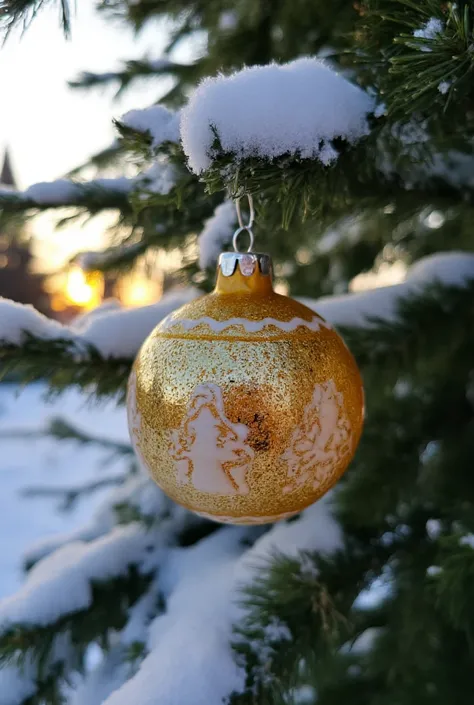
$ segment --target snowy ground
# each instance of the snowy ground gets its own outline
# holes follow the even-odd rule
[[[95,447],[78,447],[76,442],[42,438],[28,439],[7,437],[4,432],[12,430],[37,430],[44,426],[51,417],[60,417],[93,434],[124,441],[128,438],[124,407],[117,408],[114,404],[91,405],[78,393],[71,390],[52,402],[44,401],[44,386],[34,385],[21,391],[16,385],[0,384],[0,493],[0,599],[16,591],[22,579],[22,555],[25,549],[43,537],[70,530],[86,521],[109,489],[101,490],[77,504],[74,510],[67,512],[58,510],[60,499],[40,497],[30,498],[21,495],[29,487],[53,486],[66,487],[81,485],[89,480],[118,475],[124,469],[124,459],[117,459],[104,467],[103,462],[108,455],[103,449]]]

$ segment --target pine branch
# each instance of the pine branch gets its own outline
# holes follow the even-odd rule
[[[119,84],[116,94],[117,98],[121,95],[137,81],[167,75],[175,77],[180,81],[188,81],[197,74],[195,65],[180,64],[166,59],[160,59],[154,60],[145,58],[140,60],[130,60],[124,61],[120,69],[104,73],[83,72],[73,80],[69,81],[68,85],[74,89],[88,89],[111,84]]]
[[[2,0],[0,3],[0,29],[6,37],[17,27],[21,27],[24,32],[27,29],[40,11],[48,5],[55,4],[59,6],[61,23],[65,36],[69,38],[71,30],[70,5],[69,0]]]
[[[48,424],[44,429],[32,430],[22,430],[9,429],[5,431],[0,431],[0,438],[39,438],[50,437],[59,440],[72,440],[83,446],[93,445],[111,451],[112,456],[120,456],[133,455],[133,448],[129,443],[125,443],[104,437],[86,433],[74,425],[59,417],[51,419]]]
[[[85,208],[92,213],[108,209],[117,209],[126,213],[132,211],[128,198],[135,184],[133,179],[99,179],[84,183],[80,183],[62,179],[57,181],[37,184],[22,192],[0,189],[0,211],[11,213],[28,211],[32,210],[39,211],[57,208],[70,207]]]
[[[126,476],[122,474],[108,477],[81,485],[66,487],[31,486],[25,489],[21,492],[21,496],[28,498],[51,498],[60,500],[58,507],[59,511],[66,512],[72,510],[79,501],[103,489],[120,485],[124,483]]]
[[[65,615],[55,622],[46,626],[26,626],[18,625],[3,631],[0,637],[0,664],[17,663],[20,667],[25,658],[30,657],[38,666],[38,675],[40,680],[47,676],[46,667],[50,661],[55,641],[60,634],[66,634],[76,649],[83,652],[90,643],[99,642],[106,648],[111,630],[120,630],[126,625],[128,610],[143,594],[149,585],[150,578],[140,574],[134,566],[130,566],[128,575],[104,582],[91,584],[92,595],[91,608]]]
[[[263,705],[272,705],[276,702],[286,703],[305,682],[306,673],[322,673],[343,645],[367,628],[367,615],[364,626],[354,602],[361,589],[369,585],[375,576],[381,572],[392,551],[381,545],[376,545],[373,535],[371,550],[367,550],[367,537],[356,547],[346,548],[328,557],[310,553],[302,553],[295,559],[276,554],[270,563],[259,567],[258,574],[253,583],[243,590],[243,602],[246,612],[245,620],[235,628],[236,638],[232,646],[244,661],[248,675],[245,693],[232,698],[233,705],[245,705],[256,702]],[[319,678],[318,691],[324,679]],[[351,665],[346,660],[345,667]]]
[[[14,375],[24,384],[42,380],[47,383],[52,393],[59,393],[74,385],[89,395],[93,395],[98,398],[105,397],[116,397],[118,402],[124,402],[126,391],[126,386],[132,363],[132,359],[116,358],[104,358],[90,345],[85,351],[82,345],[78,347],[74,342],[62,340],[43,340],[29,335],[21,346],[5,344],[0,346],[0,375],[3,377],[10,373]]]
[[[468,112],[474,96],[472,90],[470,78],[474,64],[472,53],[472,26],[474,18],[474,9],[471,3],[441,3],[437,0],[425,0],[421,3],[410,0],[366,0],[359,27],[360,51],[355,57],[356,65],[365,62],[365,70],[372,75],[374,83],[383,96],[389,115],[406,121],[418,113],[432,122],[442,119],[444,133],[449,133],[460,119],[460,125],[465,131],[467,119],[472,134],[472,121]]]

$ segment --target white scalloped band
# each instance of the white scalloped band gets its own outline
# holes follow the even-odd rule
[[[245,331],[251,333],[258,332],[269,326],[274,326],[279,329],[286,332],[290,332],[295,330],[299,327],[303,327],[316,332],[322,328],[330,328],[329,324],[315,316],[309,321],[296,317],[288,321],[280,321],[270,317],[259,320],[253,320],[237,317],[228,319],[224,321],[218,321],[207,316],[197,319],[173,319],[170,315],[161,322],[160,327],[161,331],[168,331],[179,325],[187,331],[191,330],[200,325],[208,325],[213,332],[221,332],[232,326],[242,325]]]
[[[193,510],[193,512],[203,518],[211,520],[219,523],[228,524],[241,524],[246,525],[268,523],[272,523],[292,517],[301,512],[301,509],[282,513],[277,515],[269,516],[233,516],[219,515]]]

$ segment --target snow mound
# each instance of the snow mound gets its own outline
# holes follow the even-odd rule
[[[81,541],[67,544],[39,562],[31,569],[23,586],[16,594],[0,601],[0,630],[5,631],[16,625],[49,625],[64,615],[88,608],[92,602],[92,591],[91,582],[101,582],[117,576],[126,574],[130,565],[140,563],[145,554],[147,539],[146,532],[140,524],[132,524],[116,528],[104,537],[88,543]]]
[[[173,142],[179,142],[179,113],[174,112],[161,105],[156,105],[145,109],[128,111],[119,121],[127,127],[136,131],[150,134],[152,139],[152,147],[157,148],[163,143],[168,141]]]
[[[273,64],[246,68],[231,75],[205,79],[196,90],[181,115],[181,138],[191,169],[198,174],[210,167],[214,153],[214,144],[216,133],[225,152],[235,153],[238,158],[253,157],[272,158],[287,154],[320,160],[325,166],[337,159],[337,153],[330,141],[340,136],[352,144],[368,133],[367,115],[373,110],[374,104],[371,97],[330,68],[324,61],[313,58],[303,58],[283,65]]]
[[[304,512],[298,520],[288,523],[283,522],[274,526],[248,550],[244,540],[255,532],[252,527],[229,527],[223,528],[193,546],[172,548],[161,565],[159,583],[167,602],[166,612],[155,618],[150,627],[148,641],[148,653],[137,673],[107,699],[103,705],[152,705],[156,703],[206,705],[222,705],[233,692],[241,692],[245,686],[245,671],[237,662],[231,644],[234,626],[245,614],[241,601],[241,588],[252,580],[259,565],[269,560],[277,551],[294,557],[301,551],[315,550],[325,554],[330,554],[342,547],[342,531],[330,510],[330,500],[326,497]]]
[[[162,319],[174,310],[197,297],[200,292],[190,287],[166,294],[156,304],[134,309],[119,309],[104,307],[97,309],[95,314],[82,319],[79,325],[65,326],[48,318],[37,311],[31,306],[0,298],[0,341],[7,344],[22,345],[28,334],[44,340],[65,340],[80,345],[85,343],[93,346],[105,357],[133,357],[145,339]]]

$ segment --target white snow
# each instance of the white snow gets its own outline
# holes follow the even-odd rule
[[[343,653],[364,654],[370,651],[373,647],[375,641],[382,631],[380,628],[372,627],[362,632],[353,642],[344,644],[341,650]]]
[[[443,81],[439,83],[438,87],[438,91],[443,95],[447,93],[452,85],[450,81]]]
[[[162,162],[159,161],[152,166],[137,179],[137,186],[144,189],[148,192],[154,193],[162,195],[166,195],[175,187],[177,180],[177,171],[174,165],[164,161]]]
[[[432,565],[427,568],[426,573],[429,577],[436,577],[443,572],[443,570],[440,566]]]
[[[149,133],[152,139],[152,147],[156,149],[162,144],[167,141],[174,142],[179,142],[179,113],[172,111],[161,105],[155,105],[145,109],[129,111],[121,117],[120,122],[131,129],[143,133]]]
[[[36,690],[35,677],[35,670],[32,664],[28,660],[22,668],[12,665],[3,665],[0,669],[0,703],[3,705],[21,705],[25,700],[34,695]]]
[[[218,26],[219,30],[223,31],[227,31],[232,30],[236,27],[238,22],[238,18],[236,12],[232,10],[224,10],[220,15],[218,21]]]
[[[199,293],[191,287],[166,294],[157,303],[145,307],[115,311],[98,316],[91,320],[88,326],[81,331],[81,340],[89,343],[96,347],[104,357],[130,357],[134,356],[145,339],[162,319],[174,310],[195,298]],[[2,336],[2,327],[0,322],[0,340]]]
[[[440,520],[436,519],[429,519],[426,523],[426,528],[427,534],[431,540],[436,540],[440,535],[442,530],[442,526]]]
[[[33,306],[17,303],[7,299],[0,297],[0,340],[15,345],[21,345],[24,339],[24,332],[43,339],[71,339],[71,334],[65,326],[48,318],[34,309]]]
[[[422,28],[414,31],[413,33],[413,37],[430,40],[435,39],[438,35],[442,34],[444,29],[443,24],[441,20],[436,18],[431,18]],[[425,45],[421,47],[421,52],[430,52],[432,51],[431,47]]]
[[[70,325],[72,329],[79,331],[87,327],[92,319],[105,313],[120,310],[121,306],[119,299],[111,298],[103,301],[100,305],[93,309],[84,313],[77,315],[73,320]],[[84,269],[94,269],[95,259],[96,255],[100,256],[101,253],[89,252],[81,254],[77,261],[80,262],[79,266]]]
[[[131,564],[139,565],[143,557],[147,541],[147,535],[141,523],[115,527],[107,536],[88,543],[80,541],[67,544],[37,563],[30,571],[21,589],[14,595],[0,601],[0,630],[5,631],[16,625],[48,625],[63,616],[89,607],[92,601],[92,591],[91,582],[101,582],[127,573]]]
[[[23,192],[19,194],[23,199],[33,201],[39,205],[47,204],[52,206],[66,204],[73,202],[84,194],[88,189],[99,188],[116,192],[127,193],[132,190],[134,182],[130,179],[123,177],[117,178],[101,178],[85,183],[79,183],[64,179],[61,179],[50,182],[42,182],[32,185]]]
[[[16,303],[5,299],[0,299],[0,341],[20,346],[24,341],[27,333],[44,340],[60,339],[73,341],[79,345],[86,343],[93,345],[104,357],[133,357],[146,337],[161,320],[172,311],[190,301],[199,294],[194,288],[185,288],[164,295],[160,301],[149,306],[135,309],[102,309],[81,322],[79,328],[65,326],[45,317],[30,306]]]
[[[116,178],[100,178],[85,182],[75,182],[64,178],[49,182],[40,182],[32,185],[23,191],[19,191],[4,188],[0,188],[0,196],[13,196],[21,200],[30,201],[39,206],[52,207],[64,205],[75,204],[90,191],[99,189],[116,193],[127,194],[133,190],[139,177],[132,179],[124,177]]]
[[[111,453],[96,445],[82,446],[79,453],[77,443],[73,441],[59,441],[53,438],[38,438],[26,439],[7,433],[11,430],[34,430],[45,426],[48,417],[59,416],[88,433],[98,434],[121,442],[129,440],[125,413],[112,402],[91,406],[81,394],[71,389],[52,401],[43,399],[46,389],[44,385],[34,384],[21,391],[16,385],[1,383],[0,388],[0,425],[1,437],[0,481],[2,490],[0,494],[0,536],[5,537],[0,555],[0,598],[11,594],[24,582],[20,571],[23,555],[27,553],[26,559],[36,560],[50,552],[68,540],[89,540],[104,534],[116,523],[105,497],[110,491],[107,487],[87,496],[87,501],[79,501],[69,513],[57,511],[58,497],[42,497],[25,499],[21,493],[32,486],[52,486],[58,489],[75,485],[79,486],[120,474],[128,468],[130,458],[118,457],[105,464]],[[27,551],[34,541],[36,546]]]
[[[72,696],[69,705],[101,705],[108,697],[112,693],[126,681],[130,674],[130,665],[125,662],[124,651],[120,645],[115,645],[107,654],[101,663],[85,678],[83,682]]]
[[[319,159],[323,164],[330,164],[337,156],[330,141],[340,136],[352,144],[369,132],[367,116],[374,108],[374,100],[362,90],[331,69],[323,60],[312,58],[303,58],[283,65],[273,64],[246,68],[231,75],[205,79],[193,93],[181,116],[181,139],[192,170],[198,174],[210,167],[214,154],[215,129],[224,152],[234,152],[237,158],[254,157],[272,158],[287,154],[305,158]]]
[[[137,643],[141,643],[145,644],[147,639],[147,629],[151,619],[157,610],[159,587],[157,579],[152,584],[148,591],[135,603],[129,611],[129,618],[126,626],[123,630],[120,636],[120,642],[125,646],[130,646]]]
[[[459,540],[460,545],[466,545],[474,549],[474,534],[466,534],[465,536],[461,537],[460,542]]]
[[[75,199],[81,191],[77,184],[68,180],[62,179],[51,182],[43,182],[37,183],[31,186],[25,191],[23,195],[25,199],[31,199],[39,204],[47,203],[56,204],[62,204]]]
[[[205,226],[198,239],[200,268],[204,270],[215,263],[221,251],[223,246],[231,240],[237,224],[237,218],[235,206],[232,201],[225,201],[217,207],[212,217],[205,222]]]
[[[180,705],[191,702],[195,705],[221,705],[232,691],[241,692],[245,682],[245,673],[237,663],[231,647],[232,627],[244,615],[243,608],[238,604],[240,587],[251,579],[257,566],[278,551],[294,556],[301,550],[317,550],[328,554],[342,545],[341,532],[330,512],[328,497],[304,512],[301,518],[293,522],[276,525],[247,551],[242,542],[246,536],[254,535],[255,529],[242,527],[224,528],[190,548],[176,548],[169,551],[160,571],[160,586],[167,598],[167,611],[155,619],[151,626],[148,643],[149,653],[134,676],[106,700],[105,705],[154,705],[158,702],[168,705]]]
[[[369,317],[379,317],[385,320],[395,320],[398,302],[406,296],[422,291],[425,286],[431,283],[439,282],[444,284],[461,286],[470,280],[474,279],[474,254],[458,252],[447,253],[430,255],[420,260],[409,269],[406,280],[399,284],[337,297],[324,297],[317,300],[302,298],[297,299],[314,310],[331,323],[337,325],[361,327],[370,325]]]
[[[282,622],[275,617],[273,617],[271,621],[265,626],[264,631],[265,640],[269,642],[276,641],[284,640],[291,641],[292,637],[291,633],[287,625]]]
[[[146,471],[142,470],[128,477],[124,482],[111,492],[107,493],[107,499],[99,505],[89,520],[78,528],[64,533],[57,533],[52,536],[38,540],[31,544],[23,554],[24,559],[29,565],[47,556],[66,544],[79,541],[89,542],[103,536],[113,529],[117,522],[117,517],[114,507],[127,503],[145,517],[151,517],[157,520],[175,506],[151,479]]]

